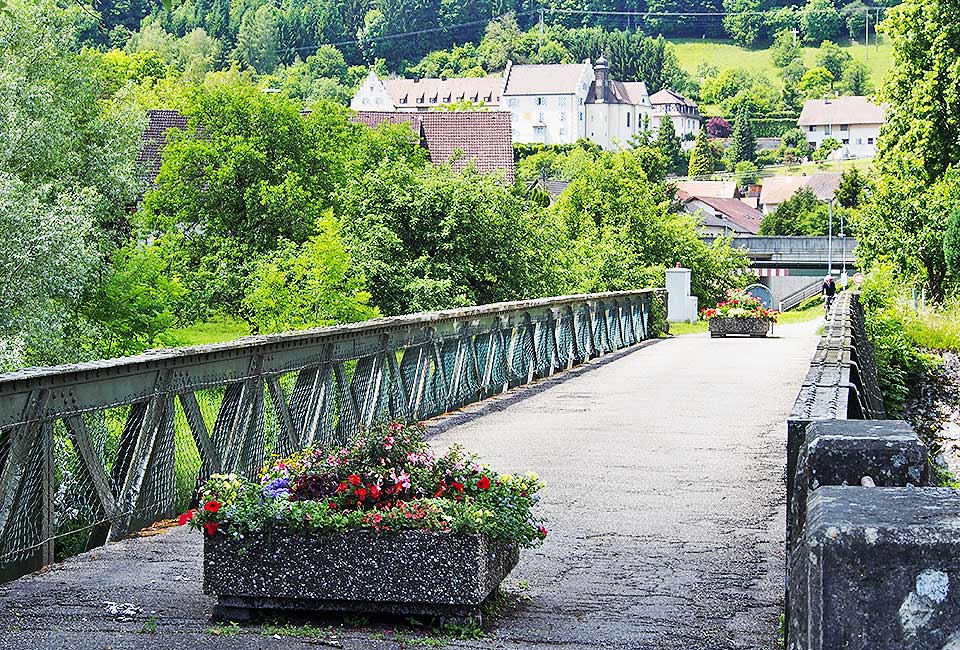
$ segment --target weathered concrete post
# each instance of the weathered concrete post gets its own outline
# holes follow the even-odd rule
[[[666,268],[666,288],[668,293],[667,316],[668,322],[696,322],[698,318],[698,299],[690,294],[691,286],[691,270],[684,267]]]

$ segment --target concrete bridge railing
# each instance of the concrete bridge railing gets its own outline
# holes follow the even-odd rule
[[[664,290],[642,290],[540,299],[402,316],[279,335],[248,337],[231,343],[154,351],[133,357],[50,368],[29,369],[0,376],[0,577],[10,578],[186,510],[200,480],[215,472],[255,475],[270,456],[288,454],[314,443],[344,439],[377,419],[392,418],[418,420],[432,417],[650,338],[663,307]]]
[[[866,338],[863,311],[854,292],[839,296],[788,423],[787,615],[786,650],[835,650],[839,648],[867,648],[879,650],[943,650],[960,647],[960,529],[957,525],[960,496],[959,490],[929,487],[930,471],[926,447],[907,422],[886,420],[877,383],[872,346]]]

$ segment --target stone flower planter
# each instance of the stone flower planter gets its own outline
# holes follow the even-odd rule
[[[479,615],[479,606],[498,586],[518,562],[520,551],[481,536],[417,530],[380,533],[368,530],[348,530],[338,535],[278,529],[237,540],[223,533],[204,537],[204,592],[218,596],[216,618],[238,621],[252,619],[258,610],[283,609],[440,616],[444,618],[465,618]]]
[[[755,337],[761,337],[766,336],[770,328],[770,320],[767,318],[744,318],[722,317],[713,317],[708,322],[708,327],[711,337],[724,337],[730,335],[739,335]]]

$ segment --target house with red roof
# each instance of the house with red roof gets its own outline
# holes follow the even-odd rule
[[[693,196],[678,192],[678,198],[682,201],[684,210],[697,216],[700,220],[702,234],[706,236],[748,236],[758,234],[760,225],[763,218],[763,213],[736,198],[731,198],[707,196]]]

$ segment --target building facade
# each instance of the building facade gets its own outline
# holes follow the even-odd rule
[[[579,64],[508,65],[502,77],[419,79],[382,79],[371,71],[352,99],[351,108],[356,111],[428,112],[442,109],[444,105],[466,102],[484,106],[489,111],[509,111],[514,143],[557,145],[574,144],[578,139],[587,138],[606,150],[630,147],[632,137],[644,131],[657,129],[657,109],[643,82],[623,82],[610,79],[608,62],[601,56],[594,66],[589,59]],[[660,91],[656,96],[666,92],[670,98],[681,98],[683,108],[677,110],[678,134],[699,132],[699,118],[695,104],[670,91]],[[664,115],[670,114],[673,109],[664,104],[661,108]]]
[[[815,149],[827,138],[832,137],[840,142],[841,147],[830,155],[832,160],[875,157],[880,129],[885,120],[883,108],[862,96],[848,96],[811,100],[805,101],[797,126],[803,130],[810,148]]]
[[[696,137],[700,133],[701,122],[697,104],[676,92],[668,89],[662,89],[649,97],[652,107],[652,130],[658,131],[663,120],[668,119],[672,120],[675,132],[681,139],[685,148],[692,148]]]
[[[351,108],[356,111],[379,111],[422,112],[441,109],[448,104],[468,103],[499,111],[503,86],[503,77],[496,75],[484,77],[461,78],[381,79],[372,69],[351,100]]]

